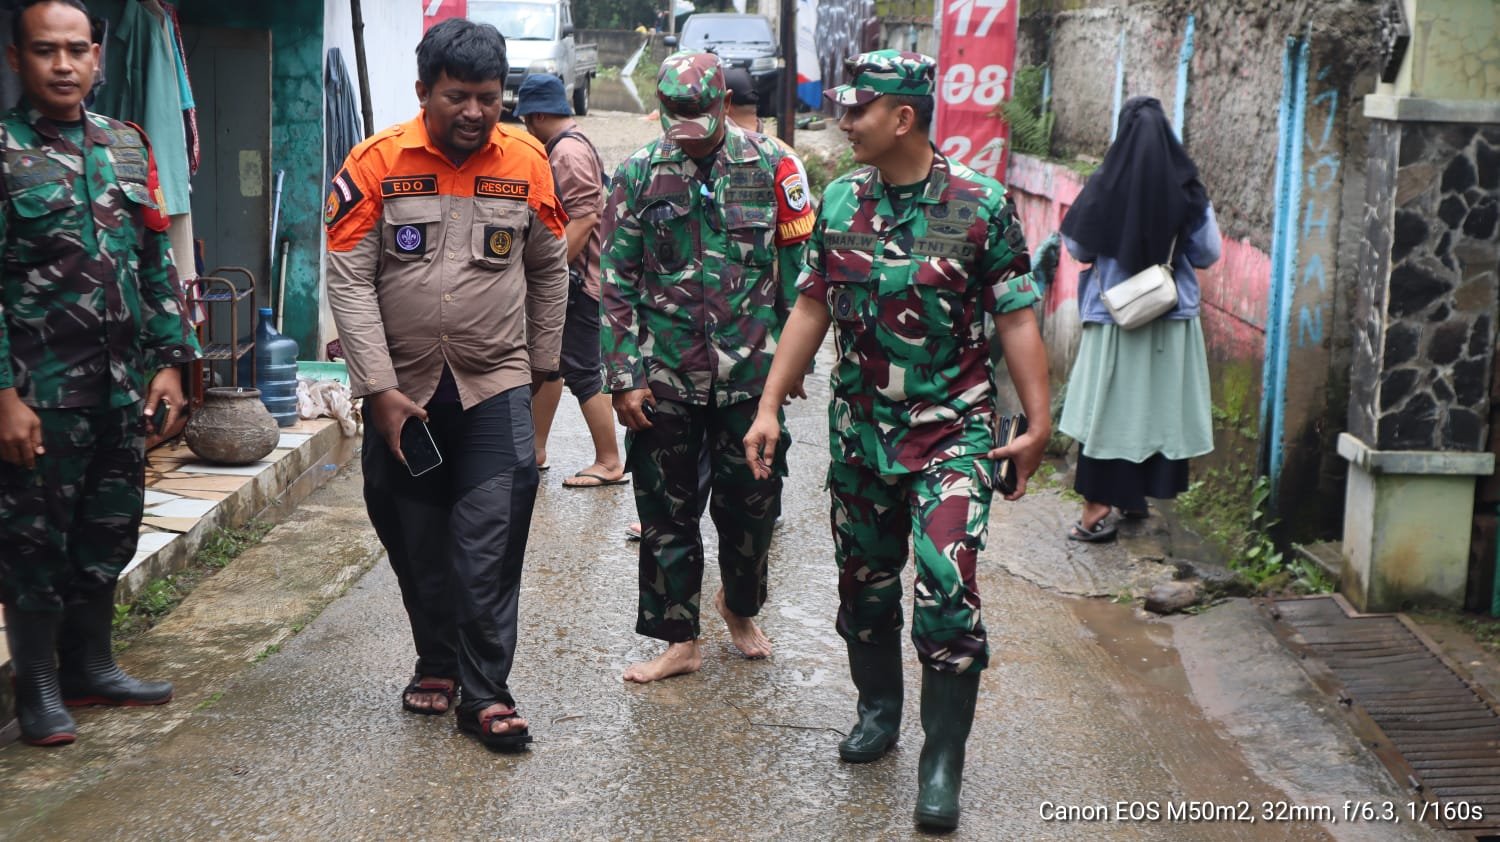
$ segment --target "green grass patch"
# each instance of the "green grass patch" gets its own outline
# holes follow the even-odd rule
[[[204,543],[186,570],[151,582],[138,594],[132,604],[115,606],[113,642],[116,652],[123,650],[136,638],[154,626],[186,598],[201,581],[224,567],[246,549],[260,542],[272,527],[256,520],[240,527],[216,530]]]
[[[1333,590],[1333,583],[1315,563],[1299,555],[1287,556],[1270,536],[1278,521],[1269,514],[1270,484],[1268,478],[1254,475],[1247,466],[1236,469],[1211,469],[1177,499],[1177,510],[1187,518],[1191,526],[1219,549],[1229,561],[1229,565],[1256,593],[1325,593]]]
[[[281,648],[280,644],[269,644],[260,653],[255,656],[253,663],[258,664],[279,652]]]

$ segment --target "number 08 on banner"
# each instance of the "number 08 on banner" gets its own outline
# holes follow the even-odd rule
[[[1008,146],[1008,128],[1000,116],[1000,105],[1008,96],[1016,49],[1017,15],[1016,0],[944,0],[939,58],[941,77],[938,87],[938,134],[940,151],[980,172],[1003,180]]]

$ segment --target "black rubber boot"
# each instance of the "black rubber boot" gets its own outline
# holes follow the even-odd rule
[[[56,641],[61,615],[56,613],[26,612],[6,608],[6,630],[15,677],[16,708],[22,739],[27,744],[39,746],[57,746],[69,744],[76,740],[76,724],[64,705],[59,688],[56,660]]]
[[[881,759],[898,741],[903,703],[903,680],[900,641],[892,643],[868,644],[851,642],[847,644],[851,676],[858,691],[858,720],[847,736],[839,745],[840,758],[850,763],[866,763]]]
[[[914,816],[916,823],[927,828],[949,830],[958,827],[960,810],[959,803],[966,743],[974,717],[980,673],[974,672],[958,675],[925,667],[922,671],[921,718],[926,737],[919,760],[918,795]]]
[[[67,604],[59,637],[59,679],[65,704],[72,707],[92,705],[143,706],[164,704],[173,698],[173,686],[167,682],[141,681],[126,674],[115,661],[112,649],[112,627],[114,616],[113,589]]]

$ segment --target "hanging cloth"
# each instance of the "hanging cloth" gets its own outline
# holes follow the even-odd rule
[[[190,174],[196,174],[201,162],[200,136],[196,116],[196,107],[186,63],[185,49],[182,42],[180,21],[177,10],[173,5],[163,2],[162,6],[166,14],[167,24],[177,72],[180,99],[183,110],[183,117],[187,156]]]
[[[357,99],[346,65],[338,48],[330,48],[327,53],[325,68],[325,171],[327,179],[332,179],[342,166],[348,154],[364,137]]]

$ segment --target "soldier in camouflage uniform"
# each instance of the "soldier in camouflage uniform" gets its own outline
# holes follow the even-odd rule
[[[0,250],[0,594],[16,679],[18,716],[23,740],[38,746],[73,742],[77,729],[65,706],[161,704],[173,695],[170,683],[138,681],[122,672],[114,661],[110,641],[117,576],[134,555],[142,515],[147,415],[166,400],[168,417],[154,419],[164,433],[174,433],[184,397],[178,364],[195,358],[198,344],[185,323],[149,148],[138,129],[83,110],[82,97],[90,89],[98,56],[87,15],[77,0],[29,2],[16,21],[10,63],[20,75],[26,98],[0,120]]]
[[[647,144],[619,166],[606,210],[601,307],[606,325],[601,337],[606,387],[621,423],[628,427],[627,459],[643,529],[637,632],[669,643],[662,657],[627,669],[625,680],[644,682],[699,669],[699,607],[704,557],[698,525],[702,494],[709,493],[710,511],[720,538],[719,562],[724,586],[716,601],[737,647],[748,657],[768,656],[771,645],[752,620],[767,599],[767,550],[779,510],[784,459],[761,478],[753,477],[741,450],[790,303],[813,214],[800,168],[770,141],[748,135],[725,119],[723,68],[714,54],[685,52],[669,56],[660,69],[657,91],[665,137]],[[699,487],[697,464],[703,446],[710,451],[711,491]]]
[[[977,555],[984,543],[992,493],[991,460],[1015,458],[1021,481],[1008,499],[1020,498],[1050,433],[1047,364],[1032,305],[1037,299],[1019,223],[1001,184],[937,153],[928,140],[936,68],[931,58],[887,49],[855,57],[847,64],[851,82],[827,94],[846,111],[840,122],[864,168],[833,182],[825,192],[798,287],[801,293],[786,327],[745,451],[756,466],[780,457],[776,411],[833,324],[837,329],[830,412],[832,530],[840,572],[838,630],[847,643],[859,718],[839,750],[846,762],[876,761],[897,741],[903,696],[899,631],[902,625],[901,575],[909,538],[917,561],[912,637],[922,666],[921,716],[926,738],[919,763],[918,823],[936,828],[955,828],[965,744],[974,713],[979,675],[990,659],[975,573]],[[1009,447],[994,448],[995,386],[991,347],[998,342],[1032,427]]]

